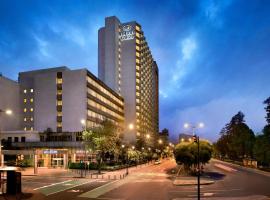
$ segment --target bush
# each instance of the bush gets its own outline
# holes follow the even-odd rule
[[[184,142],[180,142],[176,147],[174,153],[177,164],[181,165],[182,164],[183,164],[186,171],[190,170],[191,166],[196,166],[197,164],[197,143]],[[204,164],[208,162],[211,158],[212,152],[212,146],[206,141],[200,141],[200,162]]]

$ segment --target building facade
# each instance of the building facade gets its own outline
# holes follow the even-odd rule
[[[19,84],[15,81],[9,79],[1,75],[0,76],[0,110],[2,110],[2,112],[0,112],[0,132],[3,131],[8,130],[13,131],[20,130],[20,116],[19,114],[20,110],[19,105]],[[4,111],[11,110],[12,110],[12,115],[6,115]]]
[[[2,155],[9,156],[16,156],[18,161],[24,156],[35,160],[35,165],[49,167],[67,167],[67,162],[77,162],[83,160],[91,160],[91,154],[86,159],[86,153],[84,145],[82,142],[82,132],[85,128],[98,127],[103,120],[107,120],[111,121],[117,126],[119,133],[123,133],[124,117],[124,99],[117,93],[111,89],[89,71],[85,69],[71,70],[66,67],[51,68],[24,72],[19,73],[19,78],[18,82],[12,81],[4,77],[0,77],[0,90],[1,94],[0,103],[0,109],[10,109],[13,111],[12,115],[6,116],[1,112],[0,120],[5,122],[0,135],[0,138],[4,147],[1,153],[1,164],[5,161]]]
[[[154,60],[140,24],[136,22],[121,23],[119,19],[113,16],[105,18],[105,26],[99,29],[98,48],[98,75],[101,80],[115,91],[123,96],[125,100],[125,116],[126,140],[133,142],[139,139],[149,143],[151,146],[151,141],[147,135],[150,135],[152,139],[157,135],[159,130],[158,87],[158,66]],[[127,130],[128,124],[134,124],[135,129],[131,131]]]
[[[101,121],[108,119],[115,123],[118,127],[122,127],[124,122],[124,107],[123,98],[107,86],[86,69],[71,70],[66,67],[45,69],[19,73],[20,96],[21,114],[21,121],[22,129],[26,131],[32,131],[45,132],[49,130],[52,132],[81,132],[85,127],[90,128],[99,125]],[[86,124],[82,124],[83,120]]]

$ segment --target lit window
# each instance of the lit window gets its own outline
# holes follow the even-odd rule
[[[30,108],[30,111],[33,112],[33,108]]]
[[[33,131],[33,127],[31,127],[30,130]]]
[[[140,44],[140,40],[136,39],[136,44]]]
[[[24,131],[28,130],[26,129],[28,128],[24,127]]]
[[[25,95],[27,92],[27,90],[25,88],[24,91]]]
[[[24,108],[24,112],[27,112],[27,110],[28,109]]]
[[[33,117],[32,118],[31,116],[30,121],[33,121]]]
[[[63,82],[63,80],[61,78],[57,78],[56,80],[57,84],[62,84]]]
[[[28,102],[27,101],[27,99],[24,99],[24,103]]]
[[[24,118],[25,123],[27,120],[27,118]]]
[[[31,98],[30,100],[31,104],[33,102],[33,98]]]
[[[62,101],[57,101],[57,106],[62,106]]]
[[[136,52],[136,56],[139,57],[140,57],[140,53]]]
[[[57,125],[57,127],[62,127],[62,123],[60,122],[58,122]]]
[[[62,116],[62,112],[57,112],[57,116]]]
[[[32,89],[30,89],[30,92],[33,93],[35,91]]]
[[[138,63],[140,63],[139,59],[136,59],[136,63],[140,64]]]

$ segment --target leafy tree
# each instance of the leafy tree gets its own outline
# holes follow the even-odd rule
[[[121,139],[118,132],[117,133],[117,128],[114,123],[108,120],[104,120],[101,124],[100,126],[92,128],[88,130],[83,131],[83,140],[87,149],[95,151],[97,153],[97,157],[99,173],[100,173],[100,171],[101,165],[105,157],[106,153],[113,154],[120,151]]]
[[[240,111],[235,115],[233,116],[231,120],[220,132],[221,136],[218,140],[215,146],[215,148],[219,153],[221,157],[227,156],[232,159],[237,160],[241,158],[248,157],[252,157],[252,151],[255,140],[255,136],[253,132],[247,125],[245,122],[244,118],[244,114]]]
[[[189,171],[190,170],[192,166],[196,166],[197,165],[198,151],[197,153],[198,148],[197,143],[183,142],[182,142],[178,144],[177,143],[174,153],[177,164],[183,164],[185,171]],[[201,140],[200,143],[200,161],[202,164],[206,164],[211,158],[213,149],[211,145],[207,141]]]
[[[256,141],[253,149],[254,153],[254,156],[259,163],[260,164],[265,166],[268,165],[269,167],[270,163],[270,138],[268,134],[268,136],[264,134],[263,135],[259,135],[256,137]]]
[[[270,125],[270,97],[269,97],[262,103],[266,104],[265,111],[266,109],[266,118],[265,116],[268,125]]]

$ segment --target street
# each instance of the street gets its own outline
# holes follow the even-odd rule
[[[24,192],[23,199],[48,199],[52,200],[71,199],[90,199],[95,200],[99,199],[118,200],[161,200],[196,199],[197,193],[196,185],[184,186],[177,186],[173,185],[174,175],[168,173],[176,166],[174,160],[163,160],[161,164],[157,165],[151,164],[131,170],[130,174],[125,179],[115,180],[66,177],[38,176],[34,177],[28,176],[23,177],[23,190]],[[233,197],[239,197],[241,199],[252,199],[256,200],[263,199],[267,199],[270,195],[269,185],[270,181],[270,177],[237,167],[228,165],[212,159],[211,162],[205,166],[205,175],[215,180],[215,184],[205,185],[201,185],[201,195],[202,199],[233,199]]]

